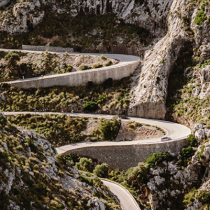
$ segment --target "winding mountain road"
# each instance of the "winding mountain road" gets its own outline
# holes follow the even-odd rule
[[[148,124],[162,128],[166,132],[166,136],[171,137],[171,141],[175,141],[186,138],[191,132],[190,129],[182,125],[176,123],[159,120],[130,117],[129,119],[122,119],[122,121],[132,120],[144,124]],[[126,145],[147,144],[162,143],[159,138],[150,138],[152,139],[139,140],[135,141],[111,142],[107,141],[101,142],[91,142],[71,144],[56,148],[59,155],[66,152],[72,150],[79,148],[95,146],[105,146]],[[111,192],[117,196],[119,200],[123,210],[140,210],[140,208],[133,197],[125,188],[118,184],[107,180],[102,180],[104,184],[110,188]],[[29,114],[33,115],[38,114],[38,115],[51,114],[64,114],[69,115],[75,117],[94,117],[101,118],[112,119],[113,115],[91,114],[77,113],[73,113],[47,112],[29,112],[2,112],[7,116],[14,116],[20,114]],[[106,57],[116,59],[120,61],[119,65],[125,65],[134,62],[138,62],[140,61],[139,57],[126,55],[104,54]],[[10,51],[17,51],[34,52],[41,53],[36,51],[14,50]],[[33,80],[38,78],[28,78],[23,81]],[[57,76],[58,78],[62,74],[58,75],[45,76],[48,77],[53,77]],[[83,54],[81,53],[69,53],[72,54]],[[0,50],[9,51],[11,50],[1,49]],[[93,53],[90,55],[101,55],[97,54]],[[18,81],[9,82],[10,83],[16,82]],[[85,52],[84,55],[88,55]],[[18,80],[21,82],[24,80]]]
[[[191,133],[190,129],[183,125],[171,122],[161,120],[149,119],[137,118],[131,117],[127,119],[122,119],[122,121],[126,121],[130,120],[145,124],[148,124],[162,128],[166,133],[166,135],[172,139],[171,141],[174,141],[185,138]],[[126,145],[145,144],[152,143],[150,144],[158,143],[162,143],[159,138],[152,138],[150,139],[133,141],[113,142],[108,141],[100,142],[90,142],[71,144],[56,148],[58,154],[62,154],[68,151],[79,148],[86,147],[96,146],[119,145]],[[112,193],[117,196],[123,209],[124,210],[140,210],[140,208],[133,197],[125,188],[118,184],[107,180],[102,180],[105,185],[109,187]],[[4,115],[9,116],[15,116],[21,114],[41,115],[50,114],[57,114],[61,115],[65,114],[74,117],[95,117],[100,118],[111,119],[115,116],[111,115],[97,114],[71,113],[51,112],[29,112],[3,112]]]
[[[82,53],[72,52],[67,54],[72,55],[90,55],[101,56],[102,54],[108,58],[110,58],[115,59],[120,61],[120,63],[123,63],[137,61],[141,59],[137,56],[130,55],[118,54],[111,54],[95,53]],[[4,49],[0,48],[0,51],[14,51],[18,52],[19,51],[24,52],[39,53],[43,53],[43,51],[24,50],[20,49]],[[51,52],[50,50],[49,54],[50,53],[65,54],[65,52]]]
[[[183,125],[176,123],[167,121],[152,119],[148,119],[132,117],[127,118],[129,119],[122,119],[122,121],[135,121],[139,123],[153,125],[161,128],[166,132],[166,136],[170,137],[172,139],[168,142],[174,141],[186,138],[190,133],[191,135],[191,130],[187,127]],[[98,142],[94,142],[76,143],[63,146],[56,148],[58,154],[61,154],[71,150],[80,148],[84,147],[97,146],[105,146],[110,145],[108,146],[123,145],[130,145],[143,144],[147,144],[162,143],[160,139],[161,138],[150,138],[150,139],[131,141],[112,142],[108,141]],[[115,115],[95,114],[75,113],[71,113],[65,112],[67,113],[57,112],[32,112],[24,111],[22,112],[2,112],[7,116],[14,116],[20,114],[29,114],[34,115],[36,114],[40,115],[51,114],[60,114],[60,115],[64,114],[69,115],[73,117],[88,117],[86,118],[95,117],[99,118],[112,119]]]

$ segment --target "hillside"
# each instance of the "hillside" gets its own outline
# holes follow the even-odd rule
[[[24,130],[20,127],[16,127],[7,122],[5,116],[1,114],[0,117],[0,129],[1,133],[0,148],[0,174],[1,180],[0,184],[1,194],[0,206],[2,210],[7,209],[53,209],[96,209],[100,210],[107,209],[119,209],[119,207],[112,195],[97,177],[88,177],[79,173],[77,169],[72,166],[72,164],[65,164],[65,156],[63,159],[56,156],[55,150],[43,135],[40,135],[28,130]]]
[[[147,159],[146,163],[142,163],[126,172],[108,168],[106,164],[100,163],[98,175],[117,181],[127,187],[135,196],[141,204],[141,209],[162,210],[195,210],[199,209],[206,210],[210,208],[210,176],[209,172],[210,152],[210,35],[210,0],[80,0],[76,1],[70,0],[29,0],[0,0],[0,47],[5,48],[13,48],[20,49],[22,44],[59,46],[66,47],[73,47],[75,51],[82,52],[114,53],[133,54],[141,57],[142,62],[132,76],[116,81],[108,79],[102,84],[89,84],[84,87],[57,87],[22,90],[7,84],[0,84],[0,111],[20,111],[85,112],[101,114],[121,114],[136,117],[163,119],[180,123],[190,127],[194,136],[189,136],[187,146],[182,149],[179,154],[168,153],[156,153]],[[55,151],[51,146],[50,142],[55,146],[61,146],[67,143],[78,142],[90,137],[92,141],[100,140],[98,130],[84,131],[84,127],[88,125],[87,119],[58,119],[58,124],[51,126],[57,117],[53,116],[47,120],[43,117],[39,117],[41,129],[37,129],[37,118],[20,116],[7,121],[1,114],[0,163],[0,173],[2,177],[0,181],[1,197],[0,205],[5,209],[23,208],[34,209],[46,208],[53,209],[119,209],[118,205],[110,193],[93,173],[93,165],[88,175],[78,171],[75,166],[81,170],[88,171],[82,164],[96,162],[78,157],[66,156],[55,157]],[[22,60],[15,62],[12,69],[3,52],[0,59],[1,81],[20,78],[24,75],[17,71],[24,66],[28,73],[27,77],[38,76],[43,74],[64,73],[71,70],[72,64],[64,65],[64,61],[53,66],[53,59],[49,61],[47,52],[42,55],[22,55]],[[122,124],[117,140],[127,140],[155,135],[159,137],[163,134],[157,133],[143,126],[134,129],[141,134],[137,134],[130,128],[134,126],[132,123]],[[84,61],[74,65],[74,71],[79,70],[80,66],[86,66],[89,61]],[[46,135],[37,134],[32,131],[26,131],[15,125],[20,125]],[[106,62],[101,55],[100,61],[104,66]],[[36,64],[40,57],[43,57],[43,62]],[[93,67],[96,59],[87,65]],[[65,55],[59,55],[57,59],[62,60]],[[124,138],[124,133],[128,134],[129,138]]]

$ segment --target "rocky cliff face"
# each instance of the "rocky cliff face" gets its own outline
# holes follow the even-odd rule
[[[114,13],[120,18],[124,19],[126,23],[136,24],[149,30],[152,34],[162,36],[166,32],[167,28],[167,21],[166,21],[172,1],[173,0],[156,0],[155,2],[152,0],[139,1],[135,0],[104,0],[100,1],[96,0],[59,1],[38,0],[34,0],[31,2],[23,2],[14,4],[10,9],[3,12],[2,16],[1,31],[5,31],[11,34],[18,33],[27,32],[30,26],[34,27],[42,21],[45,15],[45,8],[50,11],[54,12],[58,14],[67,14],[74,17],[83,14],[90,14],[103,15],[109,13]]]
[[[0,0],[0,7],[2,7],[6,5],[11,1],[9,0]]]
[[[208,199],[210,198],[209,181],[210,177],[209,168],[210,143],[208,140],[206,143],[198,147],[198,148],[194,155],[188,163],[187,167],[183,169],[180,166],[180,161],[184,158],[180,156],[178,157],[179,161],[164,162],[163,166],[151,169],[150,173],[152,177],[147,184],[150,192],[150,199],[151,209],[164,209],[168,208],[175,209],[181,209],[192,210],[200,208],[203,209],[207,209],[210,204]],[[176,202],[174,198],[178,199]],[[203,195],[200,195],[202,191]]]
[[[145,53],[141,69],[141,74],[136,77],[137,83],[133,87],[132,94],[133,92],[133,100],[130,109],[130,116],[149,117],[164,119],[166,111],[165,103],[167,95],[168,78],[173,68],[175,62],[179,57],[181,51],[184,45],[184,43],[189,42],[193,43],[193,48],[197,49],[201,48],[201,45],[207,45],[210,39],[209,33],[208,33],[210,26],[206,17],[198,26],[197,20],[199,15],[199,11],[204,13],[208,18],[210,14],[208,8],[208,4],[203,4],[203,6],[195,2],[179,0],[180,1],[173,1],[170,10],[168,21],[168,31],[165,37],[161,39],[161,40]]]

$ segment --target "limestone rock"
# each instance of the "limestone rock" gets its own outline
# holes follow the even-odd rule
[[[204,129],[200,129],[196,131],[195,134],[195,138],[196,136],[198,140],[201,141],[204,137],[205,139],[205,133]]]
[[[112,0],[105,1],[91,0],[67,1],[63,0],[58,2],[57,1],[41,0],[34,0],[31,2],[26,2],[16,3],[13,9],[12,14],[5,12],[3,15],[3,20],[1,31],[6,31],[11,34],[14,33],[26,32],[28,29],[29,23],[34,27],[42,21],[45,15],[44,6],[48,7],[48,11],[49,9],[58,14],[62,14],[65,13],[73,17],[82,14],[94,14],[99,15],[106,14],[111,12],[115,14],[120,18],[124,19],[128,23],[136,24],[149,30],[152,34],[157,35],[163,36],[167,29],[166,23],[165,21],[168,15],[170,6],[172,2],[171,0],[158,0],[155,5],[151,0],[144,1],[146,2],[139,3],[134,0]],[[0,2],[0,7],[4,5],[6,1],[11,1],[9,0],[4,0]],[[13,23],[13,15],[16,19]]]

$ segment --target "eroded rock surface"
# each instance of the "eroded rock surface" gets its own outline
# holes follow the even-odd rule
[[[34,27],[42,21],[45,15],[44,7],[42,6],[47,6],[49,10],[61,14],[65,13],[70,15],[74,17],[81,14],[95,14],[97,15],[111,13],[111,12],[115,14],[120,18],[124,19],[128,23],[137,24],[149,30],[153,34],[162,36],[166,32],[167,28],[166,19],[168,15],[172,0],[159,0],[154,3],[152,0],[142,1],[139,2],[134,0],[110,0],[106,1],[104,0],[100,1],[96,0],[62,1],[34,0],[31,2],[23,2],[15,4],[13,8],[12,13],[7,12],[3,13],[3,21],[1,25],[1,31],[6,31],[9,33],[26,32],[30,26]],[[3,6],[5,1],[2,1],[2,6],[0,2],[0,7]]]

